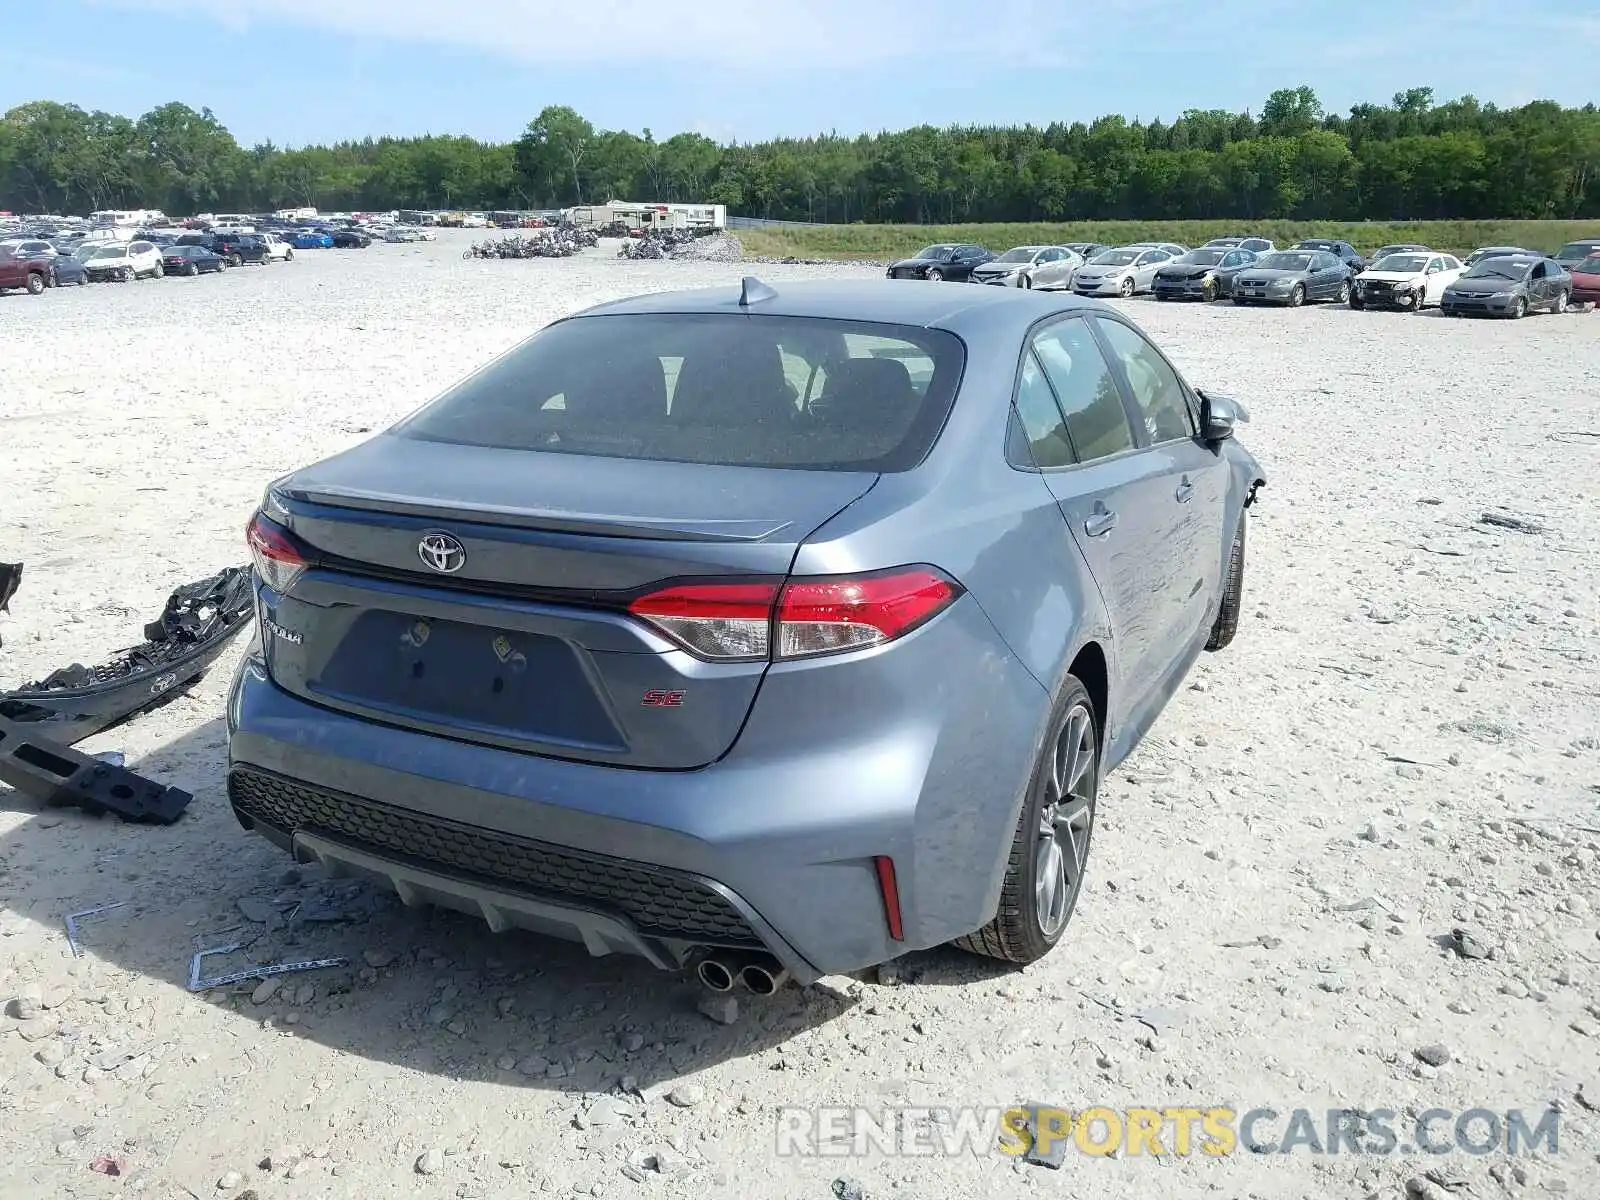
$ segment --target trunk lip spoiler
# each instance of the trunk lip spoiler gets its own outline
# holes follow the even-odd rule
[[[759,542],[793,527],[793,520],[652,518],[639,516],[616,517],[549,509],[517,509],[506,506],[477,506],[466,508],[430,503],[407,496],[329,486],[282,489],[279,494],[290,515],[316,515],[294,511],[297,505],[445,523],[460,527],[487,526],[594,537],[687,542]]]

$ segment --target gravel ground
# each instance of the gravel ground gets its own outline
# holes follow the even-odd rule
[[[1238,395],[1256,419],[1242,432],[1271,475],[1252,531],[1245,621],[1233,650],[1204,660],[1138,753],[1104,787],[1090,882],[1068,939],[1044,964],[1013,974],[949,950],[913,955],[871,982],[835,978],[742,1007],[726,1026],[697,1012],[698,987],[635,962],[485,929],[455,915],[407,913],[371,892],[326,884],[238,830],[224,803],[222,696],[240,648],[186,697],[86,744],[196,793],[180,825],[150,829],[48,811],[0,788],[0,998],[15,997],[0,1020],[0,1196],[514,1197],[530,1194],[755,1198],[1051,1195],[1296,1198],[1596,1195],[1600,1077],[1600,599],[1600,315],[1485,323],[1315,307],[1290,312],[1159,305],[1126,304],[1196,383]],[[615,261],[613,247],[566,261],[462,262],[460,236],[430,244],[305,253],[291,263],[206,277],[0,297],[0,559],[26,562],[24,586],[1,623],[0,681],[11,685],[134,642],[173,586],[245,559],[241,529],[268,479],[358,440],[548,320],[608,296],[737,279],[737,265]],[[1401,1154],[1068,1155],[1058,1171],[1000,1157],[775,1157],[779,1106],[1087,1105],[1329,1110],[1560,1110],[1559,1152],[1543,1156]],[[190,995],[184,983],[195,948],[242,938],[250,948],[214,966],[346,955],[351,966]],[[85,922],[83,957],[68,952],[62,914],[119,899],[127,905]],[[773,282],[862,268],[761,266]],[[1483,524],[1484,513],[1520,516],[1536,533]],[[1256,1131],[1281,1138],[1287,1116]]]

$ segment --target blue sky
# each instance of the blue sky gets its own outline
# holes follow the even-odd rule
[[[1440,100],[1467,93],[1507,106],[1545,97],[1573,105],[1594,99],[1594,72],[1577,67],[1600,60],[1600,11],[1594,0],[1445,0],[1441,3],[1301,0],[1100,0],[1091,6],[1052,0],[489,0],[51,0],[8,15],[0,48],[0,111],[28,99],[53,99],[135,116],[168,99],[211,108],[245,145],[268,139],[287,145],[379,134],[460,133],[497,140],[514,138],[545,103],[570,104],[603,128],[653,129],[658,138],[689,129],[723,140],[835,131],[850,134],[921,123],[1013,123],[1087,119],[1108,112],[1169,119],[1187,107],[1258,110],[1272,89],[1308,83],[1333,112],[1413,86],[1431,86]]]

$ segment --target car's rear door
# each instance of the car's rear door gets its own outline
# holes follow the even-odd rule
[[[1220,593],[1226,555],[1232,544],[1223,527],[1228,480],[1226,459],[1199,439],[1198,405],[1171,364],[1138,329],[1111,316],[1097,316],[1091,319],[1103,342],[1112,366],[1131,402],[1153,479],[1159,479],[1148,516],[1158,533],[1156,551],[1164,558],[1166,583],[1159,598],[1157,616],[1166,653],[1176,658],[1209,623],[1213,604]]]
[[[1117,679],[1131,706],[1138,706],[1155,682],[1159,667],[1163,598],[1170,587],[1162,521],[1166,514],[1165,462],[1142,447],[1129,416],[1119,383],[1086,317],[1076,316],[1048,323],[1033,334],[1030,346],[1032,367],[1025,359],[1022,388],[1054,399],[1061,417],[1065,448],[1042,473],[1102,594],[1111,626]],[[1044,443],[1046,456],[1054,443],[1031,432],[1037,446]]]

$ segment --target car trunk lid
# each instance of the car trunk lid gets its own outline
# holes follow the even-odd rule
[[[268,669],[279,686],[318,704],[441,735],[543,754],[644,768],[688,769],[712,762],[731,746],[754,701],[766,662],[703,662],[627,613],[628,600],[665,583],[736,577],[784,578],[804,537],[871,488],[878,475],[864,471],[811,471],[664,462],[471,446],[385,435],[280,482],[267,513],[300,542],[311,567],[281,591],[261,590]]]

